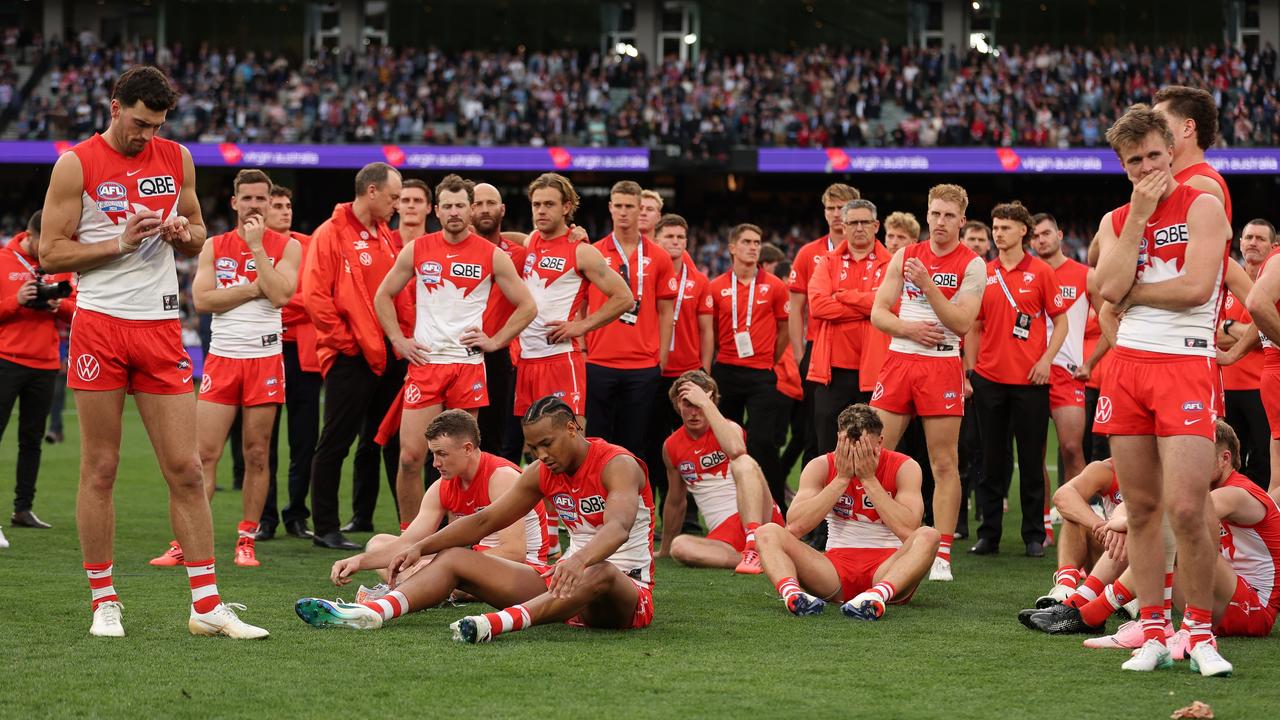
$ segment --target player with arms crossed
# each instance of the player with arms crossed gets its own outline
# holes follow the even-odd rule
[[[544,397],[533,404],[522,420],[526,442],[537,461],[527,467],[511,489],[484,509],[459,520],[395,555],[387,569],[397,588],[385,596],[382,612],[370,607],[307,599],[297,602],[300,616],[306,603],[327,603],[324,624],[370,629],[380,627],[384,620],[442,603],[456,587],[502,611],[463,618],[450,626],[455,640],[471,643],[486,642],[502,633],[560,621],[600,628],[643,629],[652,621],[652,541],[654,509],[644,464],[622,448],[582,435],[574,410],[557,397]],[[550,499],[569,529],[571,544],[564,557],[551,569],[541,574],[530,566],[475,552],[470,546],[525,516],[545,499]],[[435,559],[400,582],[404,573],[431,554]]]
[[[683,373],[673,384],[667,395],[684,423],[664,442],[662,455],[668,480],[668,490],[663,509],[664,533],[658,557],[670,556],[683,564],[695,567],[733,568],[739,574],[758,574],[762,571],[756,549],[755,530],[765,522],[786,523],[773,502],[761,468],[746,451],[745,431],[739,425],[725,418],[716,406],[719,396],[717,383],[701,369]],[[693,495],[710,531],[706,537],[678,533],[684,520],[689,493]]]
[[[402,528],[416,518],[423,495],[422,469],[428,449],[424,431],[434,417],[447,408],[464,409],[474,415],[489,402],[486,385],[484,354],[507,346],[535,315],[534,301],[506,252],[469,230],[473,187],[457,175],[446,176],[436,188],[436,210],[444,230],[408,241],[376,292],[373,300],[380,324],[398,354],[408,359],[410,366],[403,394],[404,409],[400,426],[400,454],[397,494]],[[400,328],[394,299],[414,277],[420,282],[416,294],[416,317],[414,337],[406,337]],[[491,337],[482,331],[483,317],[495,287],[516,307],[504,325]]]
[[[878,413],[865,403],[846,407],[837,420],[839,433],[836,451],[811,460],[802,471],[799,488],[788,512],[786,528],[773,522],[757,529],[757,544],[764,570],[793,614],[800,616],[820,613],[828,601],[840,596],[844,615],[861,620],[879,620],[887,603],[906,604],[932,566],[940,536],[935,529],[920,524],[924,509],[920,489],[921,469],[910,457],[881,447],[883,424]],[[799,539],[825,518],[829,526],[826,553],[820,553]]]
[[[169,490],[171,525],[184,549],[192,599],[188,628],[194,634],[247,638],[266,637],[267,631],[242,623],[222,601],[216,587],[211,512],[205,495],[195,433],[196,409],[191,380],[191,362],[182,345],[174,249],[190,257],[200,253],[206,234],[197,197],[194,163],[185,147],[155,136],[178,97],[165,76],[155,67],[137,66],[120,75],[112,92],[110,127],[62,154],[54,167],[43,211],[43,229],[39,251],[42,268],[49,272],[79,272],[78,310],[72,324],[69,380],[81,419],[80,477],[76,508],[80,543],[92,593],[94,617],[90,633],[99,636],[124,636],[119,599],[111,581],[115,522],[113,491],[119,462],[124,394],[132,392]]]
[[[1165,119],[1145,105],[1133,105],[1106,134],[1134,187],[1131,202],[1103,217],[1098,235],[1100,258],[1095,272],[1101,297],[1122,311],[1113,357],[1102,385],[1094,431],[1108,435],[1128,513],[1129,555],[1145,641],[1123,669],[1147,672],[1169,664],[1161,588],[1165,555],[1161,518],[1165,512],[1176,541],[1180,581],[1187,604],[1182,623],[1189,632],[1190,653],[1203,675],[1228,675],[1233,667],[1219,654],[1212,632],[1214,546],[1205,515],[1212,470],[1217,378],[1214,341],[1232,232],[1221,202],[1211,195],[1175,182],[1171,173],[1173,136]]]
[[[871,321],[875,328],[891,336],[890,347],[870,402],[884,420],[884,446],[894,450],[913,415],[923,418],[929,460],[935,481],[933,516],[940,535],[938,557],[930,573],[930,580],[952,581],[951,546],[958,520],[961,492],[958,464],[958,437],[964,413],[965,380],[960,354],[960,338],[970,330],[980,309],[986,281],[986,266],[982,259],[959,241],[969,199],[964,189],[956,185],[937,185],[929,191],[927,217],[929,240],[904,247],[891,260],[873,303]],[[901,301],[898,314],[891,308]]]

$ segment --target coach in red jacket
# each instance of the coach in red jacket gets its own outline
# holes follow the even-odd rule
[[[74,295],[60,299],[41,299],[38,294],[39,284],[71,283],[71,274],[43,275],[39,273],[38,250],[41,212],[36,212],[28,224],[28,230],[15,236],[0,252],[0,437],[7,425],[15,402],[19,403],[17,478],[12,524],[37,528],[50,528],[32,512],[46,420],[51,407],[59,364],[59,338],[55,322],[59,319],[69,322],[74,311]]]

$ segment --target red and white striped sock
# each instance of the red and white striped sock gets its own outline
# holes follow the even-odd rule
[[[1174,572],[1166,572],[1164,579],[1163,596],[1163,613],[1164,621],[1167,626],[1172,626],[1172,597]]]
[[[941,534],[936,557],[941,559],[947,562],[951,562],[951,550],[954,537],[954,534]]]
[[[1144,638],[1144,643],[1149,640],[1156,640],[1162,644],[1166,644],[1164,631],[1165,625],[1162,606],[1145,606],[1141,608],[1139,616]]]
[[[869,592],[875,594],[882,602],[887,604],[895,595],[897,591],[893,584],[888,582],[882,581],[871,588]]]
[[[745,544],[744,551],[754,550],[756,542],[755,536],[755,532],[761,523],[753,522],[747,524],[745,530]]]
[[[1118,580],[1106,587],[1102,595],[1079,608],[1081,616],[1085,623],[1092,626],[1099,626],[1104,624],[1110,615],[1122,606],[1133,599],[1133,593]]]
[[[1043,510],[1043,522],[1047,540],[1048,539],[1052,539],[1053,535],[1053,525],[1051,521],[1051,508],[1047,503]]]
[[[405,595],[397,590],[393,590],[382,597],[372,601],[361,603],[362,605],[380,613],[384,621],[399,617],[409,612],[409,604]]]
[[[1086,578],[1083,586],[1078,586],[1076,592],[1067,599],[1064,604],[1070,607],[1079,608],[1098,597],[1104,591],[1104,585],[1102,581],[1096,577],[1092,575]]]
[[[222,602],[216,585],[215,562],[213,558],[201,561],[188,561],[184,563],[188,576],[193,606],[196,612],[201,614],[211,612]]]
[[[487,613],[483,616],[490,622],[491,636],[496,636],[502,633],[518,631],[527,628],[532,624],[530,613],[524,605],[516,605],[494,613]]]
[[[1213,640],[1212,625],[1212,611],[1188,605],[1184,609],[1182,628],[1188,631],[1189,637],[1188,649],[1193,649],[1202,642],[1209,642]]]
[[[795,577],[786,577],[779,581],[776,585],[777,590],[784,601],[789,601],[791,597],[803,592]]]
[[[1078,587],[1081,579],[1081,572],[1079,568],[1071,565],[1063,565],[1054,573],[1054,581],[1055,585],[1062,585],[1074,589]]]
[[[91,591],[92,610],[96,611],[97,607],[102,603],[111,601],[118,602],[119,598],[113,586],[112,575],[113,564],[109,562],[104,563],[84,563],[83,566],[87,574]]]
[[[259,530],[259,522],[251,520],[242,520],[237,526],[238,537],[246,537],[253,538]]]

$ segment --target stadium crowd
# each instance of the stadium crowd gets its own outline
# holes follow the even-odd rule
[[[217,590],[210,498],[227,437],[243,456],[243,506],[235,530],[235,565],[261,566],[258,545],[283,532],[328,550],[361,551],[333,563],[333,584],[379,576],[350,603],[302,597],[294,608],[304,623],[368,630],[451,599],[494,606],[451,625],[456,640],[475,643],[550,622],[638,630],[653,622],[654,557],[768,577],[789,613],[812,616],[834,601],[851,619],[878,620],[931,582],[954,582],[952,542],[967,537],[971,495],[979,524],[970,556],[999,554],[1016,447],[1024,554],[1038,559],[1057,546],[1052,588],[1018,619],[1038,632],[1097,634],[1085,646],[1133,650],[1123,669],[1150,672],[1185,658],[1203,676],[1231,675],[1215,636],[1267,636],[1280,607],[1280,486],[1271,467],[1279,425],[1280,266],[1274,225],[1256,217],[1233,230],[1229,189],[1203,157],[1216,140],[1219,105],[1210,91],[1168,84],[1118,115],[1105,134],[1134,186],[1129,201],[1103,216],[1084,263],[1067,256],[1055,211],[1006,201],[980,213],[960,184],[934,184],[922,208],[882,208],[852,185],[832,183],[814,205],[828,230],[788,258],[755,223],[739,222],[725,234],[726,270],[702,274],[689,251],[690,223],[655,192],[622,179],[608,193],[609,232],[592,237],[572,220],[582,201],[569,178],[547,172],[507,199],[492,184],[448,174],[434,186],[377,162],[355,174],[352,195],[308,236],[293,230],[292,193],[255,168],[235,176],[227,232],[207,230],[189,152],[154,133],[171,109],[191,105],[154,66],[133,66],[115,81],[107,127],[59,158],[44,208],[0,254],[3,419],[21,395],[16,525],[49,528],[32,511],[43,421],[58,363],[57,321],[71,321],[67,379],[79,407],[82,463],[77,517],[97,636],[124,636],[122,609],[113,582],[114,488],[124,392],[133,392],[170,491],[174,538],[151,565],[185,568],[191,589],[190,632],[257,639],[269,633],[242,621]],[[181,346],[176,255],[197,259],[191,301],[213,320],[201,374]],[[369,531],[385,476],[400,526],[359,546],[345,534]],[[1044,463],[1051,418],[1065,468],[1055,491]],[[341,522],[342,466],[355,445],[351,516]],[[529,202],[533,228],[504,227],[507,205]],[[273,449],[289,442],[286,494],[278,491]],[[1107,618],[1122,609],[1134,620],[1106,635]],[[797,459],[804,463],[794,491],[787,481]]]
[[[1220,109],[1221,142],[1231,146],[1279,145],[1276,50],[1269,42],[1259,52],[1217,47],[1012,47],[993,53],[883,46],[856,50],[824,46],[792,52],[703,53],[691,64],[668,58],[658,62],[579,51],[446,53],[436,49],[369,46],[365,51],[322,54],[302,62],[274,51],[210,46],[103,45],[88,35],[68,44],[48,46],[50,69],[15,120],[18,136],[33,139],[78,139],[105,125],[112,81],[127,67],[139,61],[158,65],[173,78],[184,99],[169,119],[169,136],[181,141],[310,143],[357,142],[493,145],[675,146],[690,158],[724,158],[733,146],[773,147],[1020,146],[1059,147],[1105,146],[1104,132],[1131,103],[1148,101],[1157,87],[1176,83],[1210,90]],[[886,127],[884,106],[896,104],[895,122]]]

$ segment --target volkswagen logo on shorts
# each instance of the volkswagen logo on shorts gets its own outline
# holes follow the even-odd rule
[[[1101,396],[1098,401],[1095,417],[1095,422],[1104,423],[1108,422],[1111,418],[1113,409],[1111,399],[1106,396]]]
[[[404,401],[411,404],[417,404],[421,399],[421,392],[417,385],[410,382],[406,387],[404,393]]]
[[[201,394],[206,393],[211,389],[212,383],[210,376],[208,374],[204,374],[203,373],[199,391]]]
[[[884,388],[881,383],[877,382],[871,399],[876,400],[880,399],[884,393]]]
[[[100,365],[98,360],[93,355],[87,354],[83,354],[78,356],[75,362],[78,376],[81,380],[90,382],[97,379],[100,373]]]

